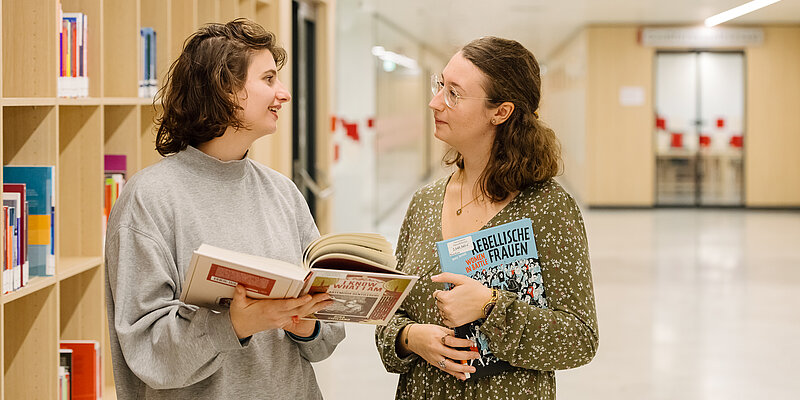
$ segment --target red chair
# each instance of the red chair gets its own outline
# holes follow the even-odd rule
[[[671,139],[670,146],[673,148],[682,148],[683,146],[683,134],[674,132],[672,133],[671,134]]]

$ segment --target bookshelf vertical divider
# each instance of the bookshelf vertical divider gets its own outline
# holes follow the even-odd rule
[[[62,339],[86,339],[99,341],[103,347],[103,399],[115,399],[105,307],[105,277],[102,246],[103,154],[126,154],[129,176],[161,159],[154,149],[154,119],[161,105],[138,97],[138,84],[143,62],[139,31],[140,27],[153,27],[157,33],[157,71],[160,84],[172,62],[180,53],[184,40],[201,25],[210,22],[224,22],[240,16],[254,19],[278,35],[291,29],[277,26],[279,22],[291,23],[277,16],[271,0],[60,0],[63,12],[81,12],[87,14],[89,97],[80,99],[57,98],[58,50],[57,0],[0,0],[0,31],[0,78],[0,159],[3,165],[56,165],[56,213],[55,217],[56,275],[32,278],[28,286],[0,297],[0,400],[24,398],[57,399],[58,342]],[[291,37],[283,34],[281,44],[290,45]]]

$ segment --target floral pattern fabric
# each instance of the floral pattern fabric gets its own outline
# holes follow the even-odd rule
[[[594,357],[598,344],[598,332],[591,272],[584,223],[575,200],[553,179],[532,185],[521,192],[483,227],[488,228],[524,218],[532,220],[548,308],[539,308],[519,299],[511,292],[501,291],[496,305],[480,329],[488,337],[492,352],[516,368],[472,382],[462,382],[413,354],[405,358],[399,358],[394,348],[397,336],[408,323],[443,324],[431,293],[444,289],[444,284],[432,282],[430,277],[441,272],[435,243],[442,240],[441,215],[445,190],[450,178],[445,177],[418,190],[412,200],[401,228],[397,249],[398,269],[408,274],[418,275],[420,279],[390,322],[376,329],[375,338],[377,347],[387,371],[401,374],[395,398],[404,400],[519,399],[555,399],[555,370],[574,368],[586,364]]]

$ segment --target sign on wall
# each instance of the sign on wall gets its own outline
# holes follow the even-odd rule
[[[762,45],[764,38],[764,31],[759,28],[730,28],[682,27],[676,28],[641,28],[639,34],[639,42],[644,46],[664,48],[700,48],[704,49],[719,48],[738,48]]]

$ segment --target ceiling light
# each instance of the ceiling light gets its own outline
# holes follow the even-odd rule
[[[779,0],[754,0],[747,3],[710,17],[705,20],[705,25],[708,27],[712,27],[759,9],[778,2]]]

